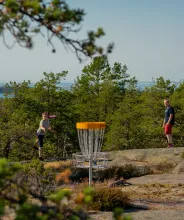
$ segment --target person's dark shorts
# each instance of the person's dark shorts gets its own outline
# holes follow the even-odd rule
[[[37,134],[38,142],[39,147],[43,147],[43,143],[44,135],[41,135]]]
[[[172,126],[174,125],[170,124],[166,124],[164,127],[164,133],[167,134],[172,134]]]

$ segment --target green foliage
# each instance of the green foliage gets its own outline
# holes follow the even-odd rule
[[[129,80],[129,75],[126,74],[127,68],[126,66],[122,67],[120,63],[115,63],[113,67],[111,68],[106,56],[101,56],[99,57],[95,57],[91,63],[83,68],[81,76],[77,78],[73,86],[72,91],[74,95],[74,107],[78,116],[79,121],[109,121],[109,115],[114,113],[114,112],[117,107],[118,103],[121,99],[123,87]]]
[[[53,202],[58,203],[59,203],[65,198],[69,198],[71,196],[71,192],[68,190],[60,190],[58,191],[57,191],[47,197]]]
[[[113,211],[113,209],[118,207],[127,208],[130,204],[130,202],[126,194],[125,194],[120,190],[122,189],[112,188],[105,188],[107,187],[102,188],[100,187],[95,190],[93,198],[93,203],[91,203],[90,208],[91,209],[101,211]]]
[[[162,126],[164,118],[164,109],[163,102],[164,98],[171,98],[171,105],[173,105],[177,113],[178,107],[174,105],[178,100],[172,98],[176,91],[175,85],[171,85],[171,81],[162,79],[164,78],[160,76],[156,81],[155,85],[142,91],[137,90],[136,85],[135,79],[132,80],[124,94],[123,98],[115,112],[110,118],[112,123],[110,128],[106,136],[105,149],[111,150],[118,149],[146,148],[165,147],[166,143]],[[178,135],[182,141],[182,133],[179,134],[178,124],[175,125],[173,134],[176,138],[175,142],[176,146],[179,139],[177,136]],[[176,120],[178,120],[178,116],[176,115]]]
[[[2,199],[0,199],[0,217],[4,215],[5,213],[5,201]]]
[[[99,188],[96,190],[90,187],[84,188],[82,192],[78,194],[76,198],[73,197],[70,190],[66,189],[59,190],[54,192],[46,197],[39,194],[40,190],[40,187],[43,187],[43,183],[33,187],[37,188],[35,193],[30,186],[27,189],[25,186],[26,181],[16,177],[16,172],[20,170],[21,166],[16,164],[10,165],[7,160],[1,158],[0,163],[0,177],[1,182],[0,187],[1,192],[0,207],[0,216],[6,215],[5,211],[5,207],[14,209],[15,215],[16,220],[26,220],[32,219],[41,220],[54,219],[52,220],[67,219],[74,219],[85,220],[90,218],[85,207],[91,207],[96,210],[113,210],[114,208],[119,206],[124,207],[129,207],[129,200],[127,196],[123,194],[120,190],[115,189]],[[33,173],[37,173],[37,178],[44,174],[45,171],[43,167],[43,164],[35,160],[33,163],[24,166],[22,170],[22,176],[24,171],[34,179]],[[114,210],[114,219],[120,220],[122,216],[120,216],[120,210]],[[28,199],[33,198],[32,197],[37,199],[36,203],[32,202],[30,203]],[[55,205],[50,206],[51,203]]]
[[[56,185],[55,180],[55,173],[49,168],[45,169],[44,166],[45,165],[38,160],[34,160],[30,162],[32,163],[25,164],[23,165],[23,169],[21,173],[17,175],[17,178],[22,179],[22,181],[26,183],[26,185],[30,188],[39,188],[39,192],[37,189],[37,195],[38,193],[41,195],[48,194],[55,186]]]
[[[84,196],[84,204],[88,204],[87,205],[92,203],[93,201],[94,192],[95,192],[93,188],[89,187],[87,187],[83,190]]]
[[[5,158],[1,158],[3,159],[0,159],[0,186],[4,185],[3,184],[3,178],[8,178],[10,177],[21,168],[19,164],[17,164],[17,163],[11,166],[10,167],[6,159]]]
[[[123,99],[119,104],[118,108],[117,109],[111,117],[112,123],[109,131],[107,134],[107,140],[105,144],[107,149],[113,150],[118,149],[127,149],[134,148],[134,147],[139,141],[139,139],[143,138],[144,134],[141,130],[140,126],[143,116],[142,110],[140,105],[141,101],[140,99],[140,95],[136,90],[134,84],[134,87],[125,92]]]
[[[123,214],[124,210],[121,208],[115,208],[113,211],[113,215],[114,219],[119,220],[132,220],[132,217],[129,215],[123,216]]]
[[[33,48],[34,43],[33,40],[32,33],[37,34],[42,33],[44,29],[48,32],[47,37],[48,44],[52,47],[52,52],[56,52],[53,42],[55,38],[59,39],[62,44],[66,47],[72,48],[75,52],[77,57],[80,61],[83,59],[83,56],[87,56],[91,57],[97,54],[106,54],[112,52],[113,44],[109,44],[105,52],[103,48],[97,45],[96,41],[100,38],[105,35],[104,31],[101,27],[96,30],[98,31],[89,31],[86,39],[79,40],[74,38],[69,37],[69,33],[78,33],[81,29],[80,27],[85,15],[84,9],[71,9],[68,4],[64,1],[54,0],[45,1],[31,0],[17,0],[0,0],[0,32],[7,47],[12,48],[14,44],[12,46],[7,44],[4,37],[5,32],[9,33],[19,45],[25,47],[29,49]]]
[[[184,106],[184,96],[183,98],[184,92],[184,84],[183,82],[180,84],[179,85],[171,96],[170,98],[172,103],[175,108],[176,114],[176,122],[173,130],[173,134],[175,138],[175,144],[182,147],[184,146],[184,126],[183,122],[184,118],[184,110],[183,112]]]
[[[8,200],[9,196],[9,194],[8,194],[10,190],[11,177],[18,171],[22,168],[21,167],[19,164],[15,164],[11,165],[7,163],[9,162],[4,158],[0,159],[0,197],[1,195],[0,202],[0,216],[3,216],[5,212],[6,200]],[[13,201],[12,203],[14,202],[14,198],[13,198],[9,201]]]
[[[28,220],[33,219],[37,220],[48,219],[48,217],[47,219],[45,215],[45,218],[41,216],[38,216],[38,212],[40,211],[40,207],[36,205],[32,204],[24,203],[18,210],[16,214],[16,216],[15,220]]]
[[[41,114],[44,110],[57,115],[57,119],[51,120],[51,125],[56,132],[52,134],[47,133],[44,145],[45,156],[54,159],[55,156],[67,156],[73,151],[77,151],[77,137],[75,125],[76,121],[87,120],[97,121],[102,120],[107,122],[106,144],[105,147],[111,148],[111,143],[113,143],[115,149],[133,148],[144,141],[144,134],[148,138],[151,133],[151,125],[145,129],[145,119],[149,118],[149,115],[152,110],[150,106],[146,106],[148,116],[144,118],[143,110],[148,101],[144,92],[141,92],[136,89],[136,79],[131,77],[126,73],[127,67],[117,63],[111,68],[106,57],[96,57],[90,65],[86,66],[83,70],[82,76],[78,77],[71,91],[64,90],[57,85],[68,75],[66,71],[57,74],[51,73],[43,73],[44,77],[32,87],[29,81],[20,83],[11,82],[7,85],[9,92],[0,103],[0,133],[1,137],[0,144],[0,154],[12,161],[31,159],[35,157],[35,152],[32,148],[35,141],[35,133],[39,123]],[[0,202],[0,214],[3,215],[6,202],[18,204],[16,211],[17,214],[16,219],[22,219],[24,214],[29,211],[32,212],[26,217],[37,219],[60,219],[62,214],[64,216],[69,212],[71,218],[76,218],[83,219],[80,215],[81,210],[77,207],[91,205],[94,194],[93,190],[89,189],[85,189],[77,200],[76,209],[64,209],[63,214],[56,211],[62,205],[62,201],[72,202],[71,191],[61,190],[51,193],[55,187],[54,174],[51,170],[45,169],[43,163],[37,160],[23,166],[20,172],[13,176],[13,174],[21,167],[9,166],[6,160],[2,160],[0,168],[0,187],[5,187],[3,198]],[[127,166],[111,168],[99,174],[101,180],[112,178],[129,178],[140,174],[133,166]],[[71,180],[80,180],[81,177],[88,177],[88,171],[79,172],[74,170],[71,176]],[[39,200],[41,204],[33,206],[29,204],[28,199],[30,196]],[[113,209],[111,199],[109,205],[105,202],[105,206],[99,205],[102,209]],[[55,202],[55,207],[45,206],[45,201],[50,201]],[[120,202],[114,195],[116,206]],[[159,113],[158,119],[162,119],[162,114]],[[160,101],[159,105],[161,111],[163,107]],[[107,199],[102,197],[102,203]],[[170,94],[174,94],[172,88]],[[87,214],[84,211],[86,220]]]
[[[42,112],[46,111],[50,114],[56,114],[58,118],[50,120],[54,133],[48,132],[44,141],[44,149],[45,157],[49,159],[60,158],[68,158],[75,152],[79,150],[77,141],[76,122],[85,121],[103,121],[107,122],[107,127],[104,142],[103,150],[119,150],[139,148],[146,148],[165,147],[166,143],[165,135],[161,126],[164,118],[164,111],[163,98],[169,98],[176,111],[176,123],[173,130],[173,134],[175,146],[183,146],[184,141],[184,127],[182,123],[184,119],[183,110],[183,95],[184,87],[182,83],[176,88],[170,81],[161,77],[157,79],[154,86],[147,88],[143,91],[137,90],[137,80],[127,74],[127,67],[116,62],[111,67],[106,56],[100,56],[94,58],[92,62],[83,68],[81,76],[77,78],[70,91],[62,89],[59,84],[67,75],[67,70],[60,73],[43,73],[43,78],[32,87],[29,81],[20,83],[10,82],[7,86],[8,91],[4,98],[0,103],[0,133],[1,137],[0,144],[0,155],[7,158],[12,161],[28,160],[38,156],[32,148],[36,139],[36,133]]]
[[[65,90],[57,85],[66,78],[67,70],[60,73],[43,73],[43,79],[37,82],[33,88],[29,81],[20,83],[10,82],[7,86],[8,92],[0,103],[0,133],[1,137],[0,144],[0,155],[14,161],[21,160],[25,160],[37,157],[32,148],[35,142],[36,136],[35,134],[41,117],[41,113],[45,111],[57,115],[57,119],[51,119],[51,125],[55,133],[47,133],[44,144],[44,152],[46,158],[70,157],[72,153],[79,150],[77,141],[76,122],[85,121],[103,121],[107,122],[107,127],[105,136],[103,150],[120,150],[138,148],[146,148],[165,147],[166,140],[161,126],[164,118],[164,111],[163,98],[169,98],[176,111],[176,123],[173,130],[173,134],[175,146],[183,146],[184,141],[184,127],[182,123],[184,119],[183,110],[183,95],[184,87],[182,83],[176,88],[170,81],[161,77],[157,79],[154,86],[147,88],[143,91],[137,90],[137,81],[134,76],[132,79],[127,73],[127,67],[116,62],[111,67],[106,56],[100,56],[94,58],[92,62],[83,68],[81,76],[77,78],[70,91]],[[91,32],[90,37],[94,36]]]
[[[43,73],[44,77],[43,79],[36,83],[34,87],[31,86],[29,81],[20,83],[12,82],[7,85],[9,92],[1,103],[0,113],[1,115],[0,122],[0,134],[2,137],[0,143],[0,155],[8,158],[13,161],[28,160],[37,156],[33,149],[36,139],[36,131],[38,128],[42,112],[46,111],[50,114],[56,114],[58,119],[50,119],[51,126],[55,132],[53,133],[47,133],[45,140],[45,157],[64,157],[68,156],[68,151],[71,155],[73,150],[75,150],[76,142],[75,115],[72,111],[72,94],[69,92],[57,86],[64,79],[68,72],[64,71],[63,72],[54,74],[52,73]]]
[[[32,219],[43,220],[51,219],[55,220],[64,219],[78,219],[85,220],[89,218],[88,213],[81,207],[84,205],[86,205],[91,202],[93,190],[89,188],[84,189],[84,196],[80,207],[76,204],[72,203],[72,208],[65,205],[62,200],[68,201],[68,203],[72,202],[71,192],[67,190],[60,190],[53,193],[45,197],[44,194],[40,195],[40,187],[43,187],[43,183],[33,187],[37,188],[36,189],[35,193],[30,186],[27,189],[25,186],[25,181],[15,177],[16,172],[22,168],[16,164],[10,165],[7,160],[1,158],[0,163],[0,193],[1,197],[0,202],[0,216],[4,216],[5,204],[6,208],[10,208],[14,209],[15,215],[15,219],[18,220],[26,219],[28,220]],[[29,166],[23,167],[26,172],[30,173],[30,170],[36,169],[35,172],[38,175],[37,178],[40,178],[40,176],[43,171],[43,167],[38,162],[34,162]],[[37,199],[37,203],[30,203],[28,199],[33,197]],[[51,201],[55,203],[55,205],[50,205]]]

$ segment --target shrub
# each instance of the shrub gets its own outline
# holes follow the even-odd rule
[[[90,216],[86,209],[88,205],[94,206],[96,210],[112,210],[116,207],[127,207],[129,203],[128,197],[119,190],[103,188],[97,188],[96,193],[93,188],[87,187],[83,188],[82,192],[76,193],[72,197],[72,191],[68,189],[61,189],[54,192],[46,196],[42,195],[42,197],[35,192],[31,191],[29,187],[24,187],[24,184],[22,184],[22,180],[14,177],[14,174],[18,171],[22,171],[22,166],[19,164],[14,164],[10,165],[6,159],[0,159],[0,190],[1,194],[0,203],[0,217],[7,217],[6,214],[7,214],[6,210],[13,209],[13,217],[18,220],[19,219],[38,219],[36,220],[47,219],[57,220],[64,219],[74,219],[83,220],[90,219]],[[45,175],[44,165],[38,161],[34,161],[33,163],[29,164],[24,167],[24,172],[28,171],[28,176],[32,174],[32,171],[37,176],[46,178],[47,175]],[[130,219],[122,216],[123,210],[121,209],[116,209],[114,212],[114,219],[118,220],[123,219]],[[37,188],[40,192],[39,187],[42,187],[43,182],[41,181]],[[36,200],[35,202],[28,199],[35,198]],[[15,193],[10,193],[13,187]],[[94,196],[94,201],[92,204],[93,198]],[[66,173],[69,175],[69,172]]]
[[[156,165],[156,168],[157,170],[162,172],[163,173],[171,171],[175,166],[174,164],[170,162],[164,161],[165,162],[161,162]]]
[[[70,169],[72,170],[72,173],[70,177],[71,181],[76,182],[80,182],[84,180],[85,179],[89,178],[89,169],[75,168]]]
[[[19,183],[24,184],[33,192],[38,194],[39,195],[43,195],[48,193],[56,186],[55,179],[55,173],[49,168],[44,168],[44,163],[43,163],[38,160],[33,160],[31,163],[25,164],[22,167],[22,168],[21,172],[17,173],[15,177],[17,179]]]
[[[119,179],[123,177],[123,178],[128,179],[134,177],[140,176],[140,173],[136,166],[130,165],[132,164],[126,164],[128,165],[120,166],[115,166],[107,168],[108,169],[98,171],[98,180],[102,181],[106,179],[113,179],[111,178]]]
[[[113,209],[118,207],[125,208],[129,207],[130,205],[130,201],[127,195],[119,189],[118,188],[114,188],[98,187],[100,188],[96,188],[93,197],[93,203],[88,207],[93,210],[104,211],[113,211]]]
[[[130,178],[139,176],[144,175],[150,173],[150,170],[148,169],[144,169],[144,172],[136,167],[136,166],[129,164],[127,164],[123,166],[114,166],[107,168],[103,170],[93,170],[93,181],[102,181],[110,179],[119,179],[123,177],[124,179],[128,179]],[[70,177],[71,181],[74,182],[81,182],[89,178],[89,171],[88,169],[78,168],[72,167],[74,168],[71,168],[72,173]]]
[[[92,199],[93,189],[88,188],[83,190],[81,199],[80,195],[77,195],[78,203],[75,203],[74,199],[71,195],[71,190],[58,190],[53,193],[46,196],[42,195],[39,195],[40,187],[44,186],[45,179],[41,178],[39,183],[36,187],[37,191],[33,192],[29,187],[24,187],[24,181],[13,176],[18,171],[23,171],[22,166],[15,164],[11,165],[4,159],[0,159],[0,190],[1,194],[0,203],[0,219],[2,216],[6,216],[5,205],[7,209],[12,208],[14,212],[15,219],[35,219],[39,220],[44,219],[51,219],[55,220],[66,219],[77,219],[84,220],[89,219],[89,215],[83,207],[89,203]],[[38,161],[34,161],[33,163],[29,164],[24,167],[24,172],[28,171],[27,175],[31,178],[31,174],[36,174],[37,177],[47,177],[47,172],[43,169],[44,165]],[[64,202],[71,203],[73,199],[74,206],[73,204],[72,208],[70,205],[66,206]],[[28,198],[34,198],[38,202],[30,202]],[[13,189],[14,193],[9,193]]]

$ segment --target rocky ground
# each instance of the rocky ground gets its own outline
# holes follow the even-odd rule
[[[125,214],[131,215],[134,220],[184,220],[184,153],[184,148],[173,148],[169,149],[165,148],[163,149],[139,149],[120,151],[110,153],[111,165],[119,165],[132,164],[138,167],[143,172],[149,170],[151,174],[139,177],[129,179],[127,182],[131,184],[127,186],[122,186],[122,190],[127,193],[131,199],[133,206],[130,210],[125,210]],[[92,214],[93,219],[105,219],[109,220],[113,219],[112,214],[113,213],[108,212],[104,213],[100,213]]]

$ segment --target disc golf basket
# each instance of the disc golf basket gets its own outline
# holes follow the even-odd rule
[[[82,122],[76,124],[80,149],[81,149],[81,153],[77,153],[73,154],[73,164],[75,167],[82,168],[89,168],[89,185],[91,185],[92,179],[92,168],[97,169],[103,169],[107,167],[108,159],[108,157],[107,152],[101,152],[101,148],[103,141],[106,126],[106,122]]]

